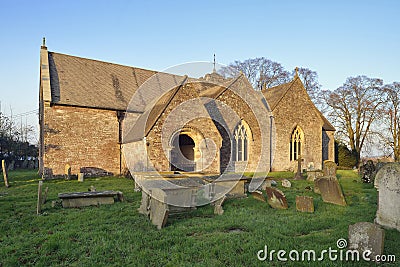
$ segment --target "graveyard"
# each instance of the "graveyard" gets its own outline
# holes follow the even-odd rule
[[[323,196],[314,192],[314,182],[306,180],[293,180],[294,172],[274,172],[269,174],[277,181],[276,186],[269,187],[283,192],[287,200],[287,209],[273,209],[267,201],[261,201],[254,195],[247,192],[247,197],[226,199],[222,207],[224,212],[220,215],[215,214],[215,207],[209,205],[201,206],[194,210],[169,217],[164,227],[158,230],[148,218],[138,212],[142,199],[142,193],[134,190],[135,184],[132,179],[120,177],[95,177],[87,178],[82,182],[75,179],[68,180],[60,179],[43,181],[43,189],[48,188],[46,202],[42,205],[40,215],[36,211],[39,177],[34,170],[28,171],[9,171],[8,176],[9,188],[2,183],[0,187],[1,218],[0,229],[0,263],[4,266],[181,266],[282,266],[280,261],[262,262],[257,259],[257,253],[267,245],[270,250],[311,250],[320,251],[330,247],[337,249],[336,242],[342,238],[349,240],[349,226],[361,222],[373,223],[378,209],[378,193],[373,183],[363,183],[359,174],[351,170],[338,170],[336,176],[343,193],[345,205],[337,205],[323,201]],[[59,193],[91,191],[93,189],[106,192],[110,190],[123,193],[123,201],[116,201],[112,204],[106,204],[75,208],[64,208],[59,197]],[[400,258],[400,232],[394,229],[385,228],[383,254],[396,256],[396,262],[381,264],[381,266],[397,266]],[[286,262],[285,266],[375,266],[375,263],[359,262],[332,261],[326,259],[321,262],[291,261]],[[313,211],[304,206],[304,212],[296,208],[296,202],[301,201],[300,196],[305,200],[313,199]],[[268,196],[262,192],[264,199]]]

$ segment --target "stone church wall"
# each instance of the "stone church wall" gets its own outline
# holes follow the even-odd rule
[[[45,151],[43,161],[45,170],[45,174],[62,175],[66,164],[70,164],[72,174],[76,174],[80,172],[80,167],[96,167],[115,174],[120,174],[120,146],[118,142],[119,138],[119,126],[116,111],[111,111],[95,109],[66,106],[58,106],[56,105],[52,107],[48,106],[44,106],[44,149]]]
[[[313,163],[316,169],[322,169],[322,130],[323,122],[318,112],[309,98],[306,92],[302,87],[298,80],[282,99],[273,112],[276,129],[276,147],[273,165],[273,170],[279,171],[284,170],[295,170],[297,167],[297,161],[290,161],[290,142],[292,131],[298,124],[304,132],[304,141],[302,151],[302,157],[304,160],[302,167],[306,168],[308,164]],[[330,148],[328,153],[329,159],[333,159],[333,154],[331,141],[328,146]],[[333,133],[327,132],[331,139],[333,145]]]

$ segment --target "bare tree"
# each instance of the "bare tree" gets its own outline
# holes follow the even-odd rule
[[[385,102],[383,106],[382,120],[383,130],[380,134],[385,146],[389,147],[393,154],[395,161],[400,161],[400,82],[395,82],[385,86],[384,90],[385,94]]]
[[[268,59],[263,57],[259,58],[249,59],[242,61],[236,61],[232,63],[225,67],[221,68],[219,72],[226,77],[233,77],[242,72],[247,78],[256,90],[260,90],[264,88],[269,88],[286,82],[290,80],[290,76],[288,71],[286,71],[280,63],[274,62]]]
[[[365,76],[349,77],[345,83],[334,91],[330,93],[326,100],[327,104],[331,109],[330,115],[337,129],[337,134],[342,135],[352,151],[356,155],[357,165],[360,161],[360,155],[368,137],[372,134],[372,127],[379,114],[382,105],[384,101],[382,91],[382,86],[383,82],[381,79],[371,78]]]

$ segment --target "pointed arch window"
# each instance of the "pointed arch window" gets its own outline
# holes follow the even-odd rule
[[[293,161],[298,159],[302,153],[302,150],[304,142],[304,134],[302,130],[298,125],[293,131],[291,135],[290,144],[290,160]]]
[[[246,128],[247,128],[244,122],[242,120],[237,126],[234,131],[234,138],[233,142],[234,150],[234,160],[237,161],[247,161],[248,159],[248,140],[249,134]]]

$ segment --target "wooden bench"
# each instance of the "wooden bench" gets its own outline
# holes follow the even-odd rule
[[[114,199],[116,196],[118,200],[122,202],[123,200],[123,193],[119,191],[89,191],[87,192],[79,192],[63,193],[59,193],[58,196],[62,201],[62,206],[65,208],[71,208],[87,206],[96,206],[104,204],[114,204]]]

